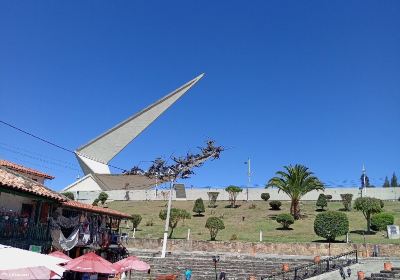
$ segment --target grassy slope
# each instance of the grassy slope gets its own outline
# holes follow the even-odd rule
[[[187,234],[187,228],[191,229],[191,238],[197,240],[209,240],[209,231],[204,227],[207,217],[211,216],[211,211],[215,211],[215,216],[219,216],[224,215],[225,230],[220,231],[217,237],[218,240],[229,240],[234,233],[238,236],[238,240],[245,241],[259,241],[259,230],[263,231],[264,241],[269,242],[305,242],[322,240],[314,234],[313,227],[314,217],[319,213],[315,211],[315,202],[302,202],[302,214],[306,214],[306,218],[295,222],[292,226],[293,230],[285,231],[276,229],[280,227],[278,223],[272,219],[274,215],[289,212],[290,202],[284,202],[280,211],[276,211],[270,210],[266,203],[262,201],[250,202],[238,202],[242,206],[236,209],[224,208],[229,203],[225,201],[219,201],[218,207],[214,209],[206,208],[206,212],[204,217],[193,217],[185,222],[184,226],[181,221],[174,232],[174,238],[186,238]],[[122,211],[131,214],[140,214],[143,218],[136,235],[139,238],[161,238],[163,230],[164,224],[158,217],[159,211],[165,207],[166,202],[162,201],[116,201],[108,204],[110,208]],[[350,223],[350,231],[361,231],[365,229],[366,225],[366,221],[362,213],[354,210],[350,212],[344,212],[348,215]],[[390,240],[384,237],[385,232],[379,232],[373,235],[365,235],[366,243],[393,243],[400,244],[400,240]],[[395,224],[400,224],[400,202],[385,202],[385,211],[395,215]],[[173,201],[173,207],[178,208],[183,208],[191,212],[193,207],[194,201]],[[363,237],[361,233],[354,232],[350,234],[350,239],[356,243],[363,243]],[[343,207],[341,202],[330,202],[328,206],[328,210],[338,210]],[[146,222],[153,220],[154,226],[146,226]],[[254,210],[248,207],[253,203],[257,206]],[[345,236],[337,238],[339,241],[345,239]],[[242,217],[245,217],[245,222],[242,221]]]

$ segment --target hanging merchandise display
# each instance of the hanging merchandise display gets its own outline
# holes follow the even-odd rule
[[[68,238],[65,238],[65,237],[61,231],[60,230],[59,243],[60,245],[64,251],[68,251],[75,247],[77,245],[78,241],[79,232],[79,228],[78,228],[74,230]]]

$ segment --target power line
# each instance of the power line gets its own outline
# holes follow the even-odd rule
[[[61,146],[43,138],[33,134],[27,131],[17,127],[13,125],[2,120],[0,120],[0,124],[1,123],[22,133],[32,137],[38,140],[57,148],[73,154],[76,155],[76,153],[72,150]],[[110,167],[121,170],[121,171],[125,171],[127,170],[110,164],[105,163],[101,163]],[[80,156],[96,161],[96,160],[93,159],[84,155],[80,154]]]

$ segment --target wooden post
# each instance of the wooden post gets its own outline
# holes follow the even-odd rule
[[[190,240],[190,236],[191,230],[192,229],[188,228],[187,238],[188,242]]]
[[[259,237],[259,241],[262,242],[263,240],[263,234],[262,230],[260,230]]]

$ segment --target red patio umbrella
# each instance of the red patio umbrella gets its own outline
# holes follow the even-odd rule
[[[147,271],[150,269],[150,265],[145,262],[140,260],[136,257],[135,256],[131,256],[117,262],[113,264],[114,268],[118,270],[119,272],[123,272],[131,270],[143,271]]]
[[[49,254],[48,255],[64,259],[67,262],[72,260],[72,258],[71,258],[62,252],[60,251],[55,251]]]
[[[74,271],[79,272],[97,273],[110,274],[114,274],[118,272],[113,266],[113,264],[104,259],[92,252],[91,252],[70,261],[64,266],[65,269]]]

